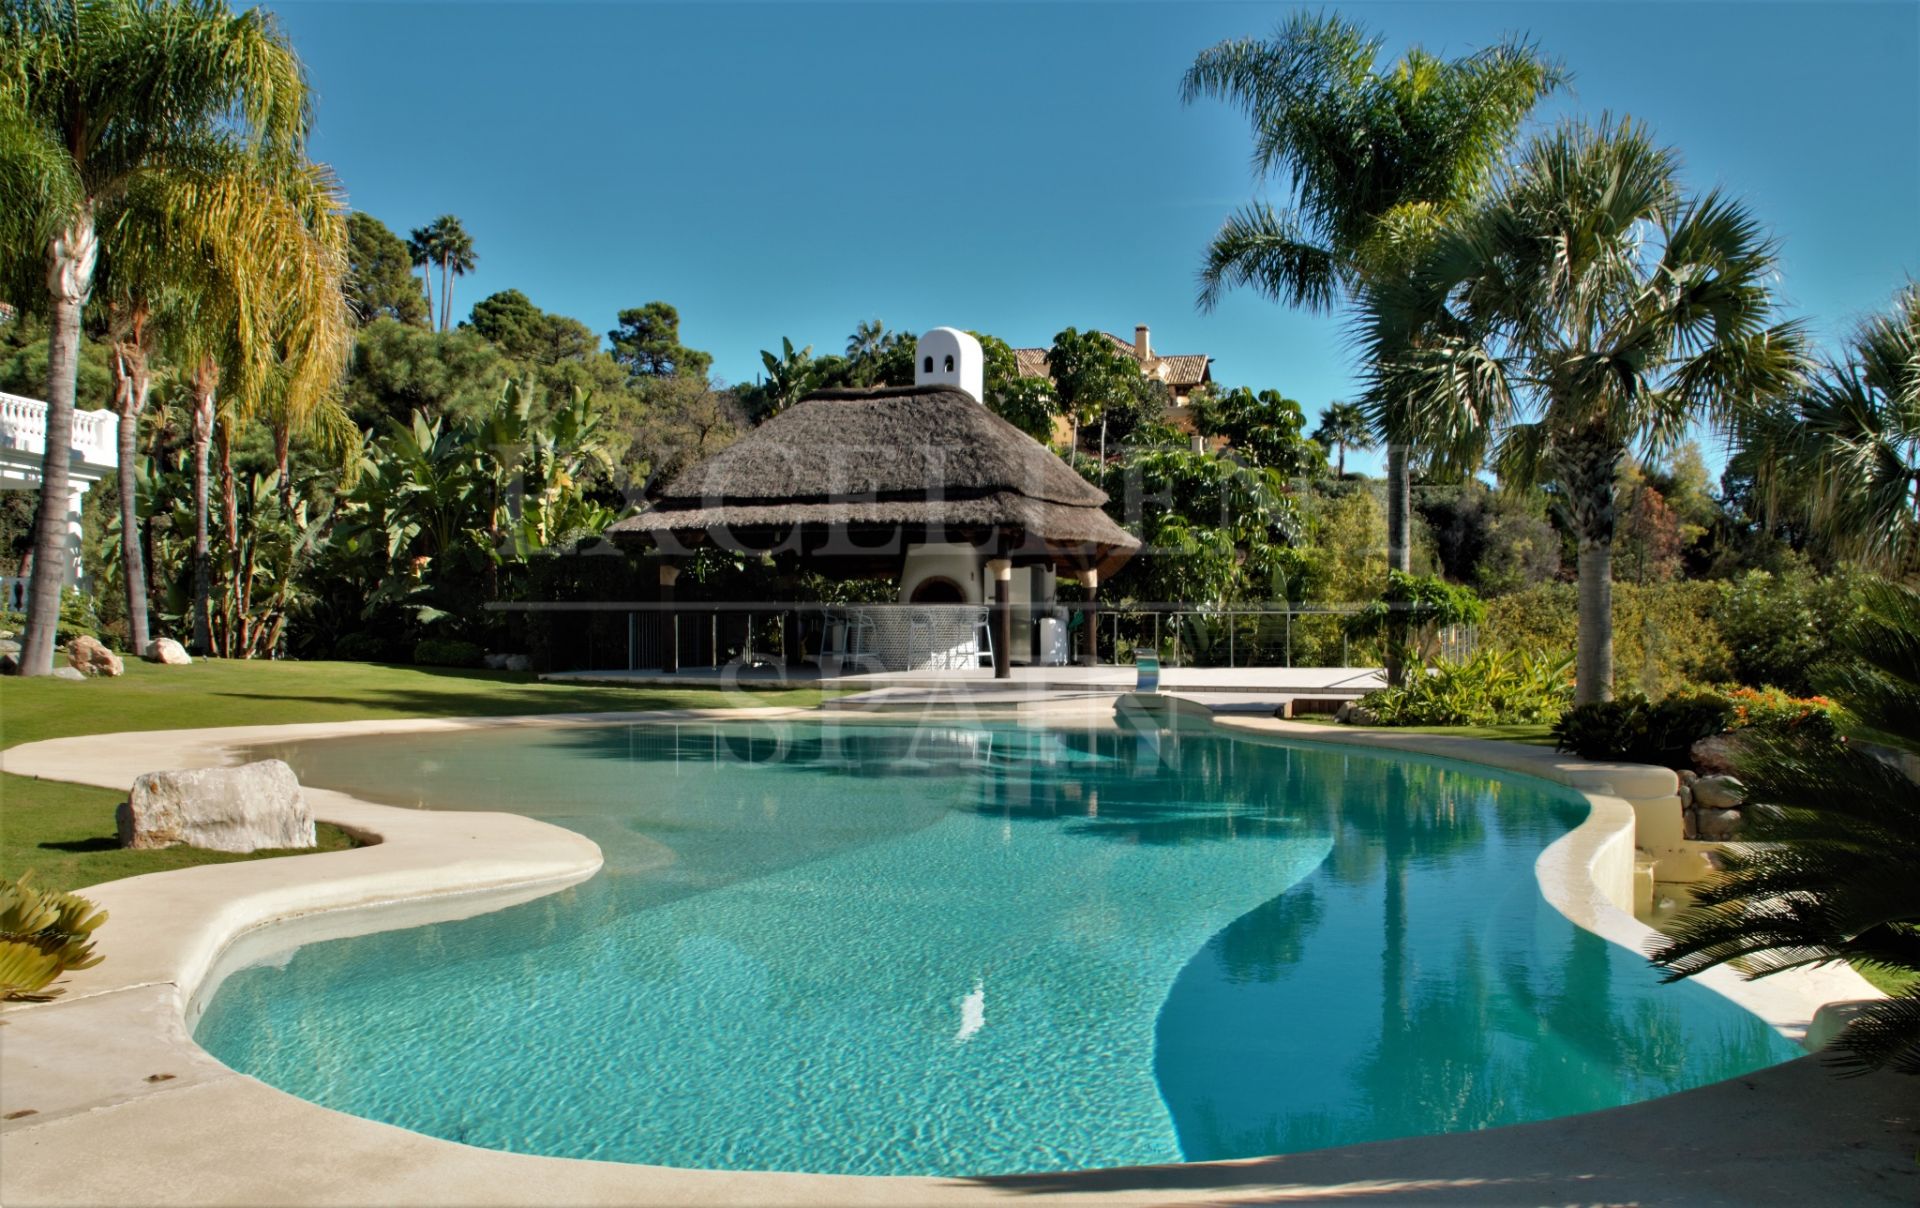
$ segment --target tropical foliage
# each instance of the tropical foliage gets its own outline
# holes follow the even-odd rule
[[[1361,328],[1372,374],[1367,403],[1377,425],[1419,438],[1446,461],[1474,468],[1489,454],[1505,483],[1550,482],[1577,540],[1580,590],[1577,695],[1581,703],[1606,699],[1614,691],[1611,614],[1612,556],[1618,523],[1617,476],[1630,451],[1670,451],[1698,417],[1730,425],[1751,400],[1780,397],[1799,382],[1803,341],[1797,326],[1777,321],[1773,309],[1774,248],[1745,208],[1717,193],[1689,199],[1679,187],[1677,157],[1628,120],[1592,126],[1570,121],[1533,140],[1490,200],[1450,218],[1408,271],[1369,282]]]
[[[1374,723],[1386,726],[1532,724],[1558,719],[1571,701],[1571,658],[1483,649],[1461,660],[1436,658],[1423,673],[1410,676],[1407,684],[1370,693],[1359,702]]]
[[[66,972],[85,969],[100,963],[101,957],[93,951],[93,933],[107,920],[107,913],[86,899],[73,894],[39,891],[22,879],[0,878],[0,1000],[43,1000],[58,995],[60,990],[47,990],[51,983]]]
[[[1904,990],[1865,1005],[1834,1041],[1830,1058],[1843,1072],[1860,1073],[1880,1067],[1920,1074],[1920,794],[1896,766],[1854,746],[1810,741],[1790,729],[1746,745],[1740,771],[1748,789],[1744,841],[1725,854],[1726,870],[1697,889],[1694,908],[1676,920],[1671,938],[1652,955],[1676,980],[1728,963],[1751,979],[1805,966],[1851,960],[1909,980]],[[1839,643],[1845,657],[1828,679],[1835,698],[1868,725],[1886,734],[1913,736],[1920,721],[1920,590],[1885,582],[1866,591],[1864,614],[1840,628]]]
[[[1891,312],[1867,320],[1852,336],[1844,359],[1828,362],[1806,385],[1776,405],[1744,418],[1744,440],[1762,507],[1769,516],[1803,524],[1825,550],[1895,574],[1920,572],[1920,285],[1909,282],[1896,296]]]
[[[1229,216],[1208,247],[1200,274],[1199,305],[1210,311],[1227,289],[1248,288],[1273,301],[1314,310],[1329,310],[1369,280],[1395,274],[1424,247],[1438,223],[1472,200],[1499,170],[1507,147],[1534,106],[1561,84],[1561,70],[1523,43],[1510,41],[1449,61],[1416,48],[1384,71],[1376,67],[1384,40],[1335,15],[1300,13],[1287,20],[1270,39],[1229,39],[1201,53],[1182,79],[1182,99],[1221,98],[1245,113],[1254,131],[1253,167],[1261,178],[1284,174],[1293,209],[1254,203]],[[1404,573],[1412,570],[1407,434],[1376,422],[1388,439],[1389,565]]]

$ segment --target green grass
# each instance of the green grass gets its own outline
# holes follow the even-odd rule
[[[1353,731],[1410,734],[1432,734],[1495,740],[1550,747],[1555,744],[1547,723],[1464,726],[1343,726],[1339,728]],[[1293,719],[1310,724],[1335,725],[1331,717],[1324,715],[1309,715]]]
[[[542,684],[527,674],[362,664],[201,660],[188,667],[159,667],[128,658],[124,677],[78,681],[0,678],[0,747],[89,733],[415,717],[447,717],[773,705],[811,707],[824,697],[819,689],[741,692]],[[182,847],[142,851],[118,849],[113,811],[125,793],[13,775],[0,776],[0,877],[32,872],[34,884],[47,889],[67,889],[178,867],[300,853],[268,852],[239,855]],[[352,846],[352,840],[333,827],[323,827],[321,850]]]
[[[243,854],[215,852],[182,846],[149,850],[120,849],[115,835],[114,810],[127,795],[117,791],[9,775],[0,776],[0,802],[4,802],[4,825],[0,827],[0,876],[16,878],[29,873],[36,888],[69,891],[105,881],[177,868],[307,853],[317,849],[271,850]],[[357,845],[350,835],[328,823],[317,824],[318,851],[339,850]]]

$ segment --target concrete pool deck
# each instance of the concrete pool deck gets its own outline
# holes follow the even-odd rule
[[[512,814],[409,811],[310,788],[316,815],[381,840],[350,851],[187,869],[107,883],[86,892],[114,915],[99,939],[106,961],[63,980],[64,997],[0,1012],[0,1118],[0,1167],[0,1203],[25,1204],[289,1204],[966,1203],[1028,1199],[1121,1203],[1318,1202],[1361,1199],[1384,1203],[1913,1203],[1920,1200],[1920,1083],[1889,1074],[1842,1082],[1809,1057],[1713,1086],[1607,1111],[1480,1132],[1410,1138],[1279,1157],[1228,1162],[980,1178],[875,1178],[675,1169],[541,1157],[478,1149],[331,1111],[227,1069],[193,1044],[187,1017],[235,942],[275,945],[462,917],[565,888],[595,873],[601,853],[583,836]],[[1594,803],[1592,818],[1544,852],[1537,867],[1547,899],[1578,923],[1632,948],[1649,933],[1618,907],[1619,861],[1632,858],[1632,797],[1662,787],[1635,779],[1654,769],[1582,764],[1544,750],[1440,736],[1339,732],[1271,720],[1220,723],[1255,740],[1331,741],[1471,761],[1573,784]],[[262,742],[513,725],[806,716],[800,710],[764,709],[457,721],[370,722],[88,736],[31,744],[0,754],[5,771],[125,789],[136,775],[156,768],[217,765]],[[1755,1010],[1786,1031],[1805,1024],[1819,1000],[1861,996],[1851,970],[1825,970],[1807,979],[1763,982]]]

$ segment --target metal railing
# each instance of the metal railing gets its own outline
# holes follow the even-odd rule
[[[829,604],[810,602],[573,602],[489,603],[489,609],[545,616],[547,660],[552,670],[637,670],[665,666],[670,648],[680,668],[811,662],[828,648],[829,626],[896,618],[892,628],[907,629],[903,614],[954,606],[889,603]],[[1131,665],[1136,650],[1152,650],[1167,667],[1381,666],[1385,654],[1380,638],[1353,636],[1348,621],[1363,605],[1214,605],[1062,602],[1050,607],[1013,606],[1011,656],[1014,663],[1032,663],[1038,642],[1031,626],[1042,617],[1058,617],[1067,627],[1066,663],[1083,662],[1090,615],[1099,665]],[[1459,659],[1476,648],[1478,632],[1463,626],[1424,634],[1429,652]],[[842,659],[850,671],[859,660]],[[876,664],[875,670],[906,670]]]

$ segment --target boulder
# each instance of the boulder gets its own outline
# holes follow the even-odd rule
[[[500,670],[505,669],[506,661],[510,656],[497,653],[488,653],[483,656],[482,664],[485,669]]]
[[[1702,808],[1695,812],[1698,837],[1703,840],[1714,841],[1730,840],[1738,834],[1742,820],[1742,812],[1737,809]]]
[[[216,851],[243,852],[265,849],[316,847],[315,822],[292,769],[281,760],[266,760],[234,767],[152,772],[136,778],[128,801],[119,806],[115,816],[122,848],[155,848],[183,844]]]
[[[0,654],[18,656],[22,649],[20,643],[11,639],[0,639]]]
[[[1729,775],[1702,776],[1691,787],[1693,800],[1696,806],[1705,809],[1727,809],[1737,807],[1745,800],[1745,786],[1736,778]]]
[[[1690,746],[1689,757],[1702,776],[1725,775],[1734,772],[1743,753],[1743,744],[1739,736],[1733,733],[1722,733],[1698,740]]]
[[[166,665],[190,665],[193,660],[183,646],[176,640],[169,638],[158,638],[149,642],[141,655],[146,661]]]
[[[529,656],[521,654],[506,655],[502,665],[505,670],[513,672],[526,672],[531,670],[531,664]]]
[[[53,678],[74,681],[85,681],[88,677],[76,668],[69,666],[56,666],[50,673]]]
[[[1689,786],[1699,779],[1699,773],[1691,769],[1682,769],[1677,772],[1678,779],[1683,786]]]
[[[1691,785],[1682,781],[1677,790],[1677,795],[1683,811],[1693,809],[1693,797]]]
[[[68,662],[75,669],[86,675],[121,676],[124,672],[124,667],[119,657],[109,650],[95,638],[83,635],[73,638],[67,649]]]
[[[1697,813],[1691,809],[1683,812],[1683,840],[1699,840]]]

